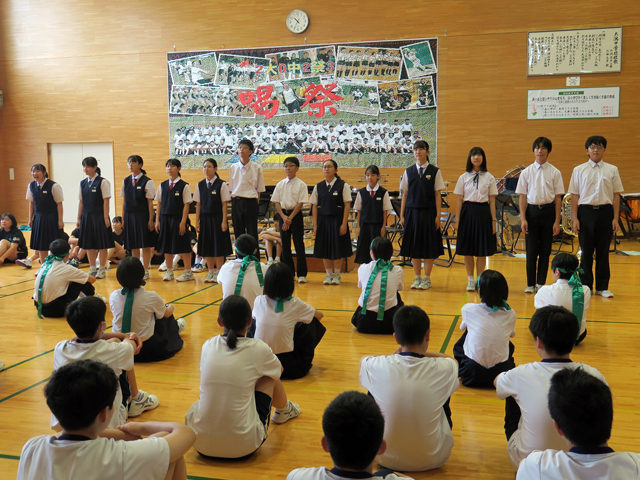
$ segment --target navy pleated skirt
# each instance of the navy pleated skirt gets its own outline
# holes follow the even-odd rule
[[[152,237],[151,232],[148,228],[149,218],[148,210],[144,212],[125,212],[125,216],[123,220],[124,236],[124,247],[128,250],[151,247],[155,246]]]
[[[113,248],[115,246],[111,229],[105,225],[104,216],[100,213],[83,213],[81,217],[81,224],[80,233],[78,239],[78,246],[83,249],[88,250],[99,250]]]
[[[184,235],[180,235],[180,223],[182,219],[182,215],[173,215],[163,214],[161,217],[161,226],[158,239],[158,243],[156,247],[156,252],[164,254],[176,254],[191,253],[190,239],[186,230]]]
[[[317,230],[314,248],[314,257],[324,259],[336,260],[350,257],[352,254],[351,240],[348,225],[346,234],[342,235],[339,232],[343,219],[342,215],[318,215],[318,221]]]
[[[467,202],[463,203],[461,210],[460,218],[458,221],[458,229],[456,249],[458,255],[479,257],[490,256],[496,252],[497,244],[496,236],[493,232],[493,223],[489,203]]]
[[[424,259],[434,259],[444,254],[441,231],[435,224],[436,211],[431,209],[423,209],[406,207],[405,212],[405,222],[400,255],[411,258]]]
[[[202,257],[223,257],[231,255],[232,251],[232,247],[229,228],[223,232],[221,227],[222,221],[222,215],[200,214],[200,235],[198,241],[198,255]]]
[[[57,212],[54,214],[35,213],[32,226],[32,232],[30,240],[30,249],[38,251],[48,251],[51,242],[64,236],[58,226],[58,215]]]
[[[382,223],[366,223],[361,225],[360,230],[360,234],[358,238],[358,242],[355,260],[355,263],[362,264],[368,263],[372,261],[370,254],[370,246],[373,239],[379,236],[382,228]]]

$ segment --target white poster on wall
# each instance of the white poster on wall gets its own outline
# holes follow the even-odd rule
[[[528,90],[527,120],[583,119],[588,118],[619,118],[620,87],[598,87],[596,88],[574,88],[556,89]]]

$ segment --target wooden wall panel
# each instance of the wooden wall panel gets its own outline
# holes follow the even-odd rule
[[[114,141],[117,186],[127,173],[126,157],[138,153],[146,160],[149,174],[157,180],[165,179],[164,166],[169,151],[166,79],[166,51],[185,50],[276,45],[348,41],[439,36],[439,163],[446,179],[454,182],[462,171],[468,150],[476,144],[486,149],[491,170],[497,178],[517,164],[531,162],[530,142],[539,135],[549,136],[555,142],[551,160],[562,170],[567,187],[572,166],[584,160],[583,141],[591,134],[604,134],[611,144],[606,158],[620,167],[627,191],[640,191],[640,174],[633,166],[640,110],[635,92],[639,90],[640,7],[635,0],[612,2],[570,0],[559,9],[556,1],[541,0],[534,9],[505,0],[491,2],[438,0],[429,2],[371,0],[364,9],[361,2],[323,2],[304,6],[312,18],[309,30],[299,37],[288,32],[283,22],[287,13],[301,5],[297,1],[236,3],[230,1],[114,0],[110,2],[61,0],[57,2],[9,0],[0,3],[0,89],[4,91],[5,105],[0,111],[0,203],[2,211],[13,211],[20,220],[26,219],[27,206],[23,198],[31,164],[46,161],[46,144],[56,142]],[[530,88],[555,88],[564,86],[564,77],[525,77],[526,31],[531,30],[623,25],[622,74],[582,75],[582,87],[619,85],[623,88],[620,119],[529,122],[525,120],[526,90]],[[301,177],[310,185],[322,179],[321,172],[302,170]],[[342,176],[356,187],[361,171],[342,171]],[[187,171],[184,177],[192,183],[200,178],[200,171]],[[16,181],[7,181],[10,166],[16,170]],[[281,173],[269,172],[267,177],[277,179]],[[398,181],[392,180],[388,188],[395,189]],[[387,171],[396,178],[398,171]]]

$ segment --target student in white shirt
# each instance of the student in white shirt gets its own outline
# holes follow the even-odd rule
[[[555,450],[535,451],[521,462],[515,480],[548,480],[561,478],[567,480],[601,479],[606,480],[639,478],[640,466],[640,454],[628,452],[616,452],[607,445],[611,435],[613,416],[613,404],[611,391],[607,384],[586,372],[581,368],[572,370],[566,369],[558,372],[552,377],[548,397],[548,406],[555,429],[569,447],[569,451]]]
[[[255,329],[250,331],[250,336],[261,340],[269,345],[282,364],[283,370],[281,377],[294,379],[306,376],[311,368],[315,349],[327,330],[320,322],[325,315],[298,298],[293,297],[295,285],[292,271],[286,264],[279,262],[273,264],[268,268],[264,280],[264,294],[255,298],[253,309],[254,325]]]
[[[247,331],[252,323],[251,308],[246,299],[233,294],[221,302],[217,323],[224,328],[224,334],[209,339],[203,344],[200,367],[201,372],[200,397],[190,408],[185,416],[185,423],[196,431],[195,449],[203,456],[225,458],[243,458],[255,452],[266,440],[272,403],[276,408],[271,420],[278,425],[300,415],[300,407],[288,399],[280,377],[282,366],[267,344],[258,339],[246,338]]]
[[[326,407],[322,419],[322,426],[324,435],[321,440],[321,444],[324,451],[330,453],[334,466],[330,469],[325,467],[309,468],[298,468],[289,473],[286,480],[336,480],[356,478],[391,480],[410,479],[410,477],[400,476],[388,470],[376,472],[373,476],[373,465],[376,455],[382,454],[386,449],[386,443],[383,438],[385,421],[380,409],[371,396],[355,391],[348,391],[340,394]]]
[[[64,366],[53,373],[44,390],[47,404],[52,412],[59,420],[64,432],[58,437],[46,435],[32,438],[25,443],[20,456],[17,479],[22,480],[58,479],[81,480],[96,478],[103,480],[160,480],[165,479],[182,480],[187,478],[186,464],[183,457],[195,441],[194,431],[178,422],[136,422],[123,425],[117,430],[108,430],[107,426],[115,412],[114,403],[118,386],[118,379],[111,368],[99,362],[88,360],[82,360]],[[142,440],[140,436],[150,436]]]
[[[584,272],[581,276],[583,284],[593,290],[594,283],[593,270],[593,255],[595,250],[596,271],[595,276],[595,294],[607,298],[614,297],[609,288],[610,273],[609,262],[609,251],[612,238],[618,229],[620,194],[624,191],[617,167],[602,161],[608,143],[603,136],[592,136],[587,139],[585,146],[590,161],[574,168],[568,192],[572,194],[572,213],[573,231],[578,233],[582,252],[581,267]]]
[[[575,343],[576,346],[586,337],[587,333],[586,322],[587,310],[590,304],[591,292],[588,287],[582,285],[578,271],[579,261],[575,255],[564,252],[555,256],[552,262],[552,275],[556,282],[551,285],[541,287],[536,294],[534,299],[536,308],[541,308],[550,305],[559,305],[574,313],[580,324],[579,335]]]
[[[572,362],[570,355],[579,331],[578,322],[574,314],[563,307],[555,306],[548,306],[537,310],[530,322],[529,329],[533,336],[536,349],[542,361],[520,365],[513,369],[498,375],[494,381],[498,398],[505,399],[505,432],[507,439],[507,451],[512,465],[516,470],[520,462],[535,450],[544,450],[550,448],[560,450],[569,450],[556,431],[549,413],[546,400],[551,378],[557,372],[564,369],[575,369],[581,366],[586,371],[604,381],[602,374],[588,365]]]
[[[359,305],[352,317],[351,322],[360,333],[370,333],[389,334],[393,333],[393,318],[397,310],[404,305],[399,292],[404,289],[404,272],[400,266],[393,266],[390,260],[393,253],[393,246],[387,238],[378,235],[370,244],[370,258],[374,261],[360,265],[358,271],[358,287],[363,290],[358,300]]]
[[[493,387],[493,381],[499,373],[515,368],[513,354],[515,347],[509,339],[515,336],[516,313],[506,303],[509,291],[507,281],[501,273],[494,270],[485,270],[478,280],[481,303],[468,303],[461,308],[462,318],[460,329],[465,331],[453,348],[454,357],[459,363],[458,373],[464,386],[471,387]]]

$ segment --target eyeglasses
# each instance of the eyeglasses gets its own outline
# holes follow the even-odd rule
[[[602,145],[597,145],[593,144],[588,147],[591,150],[603,150],[606,148]]]

